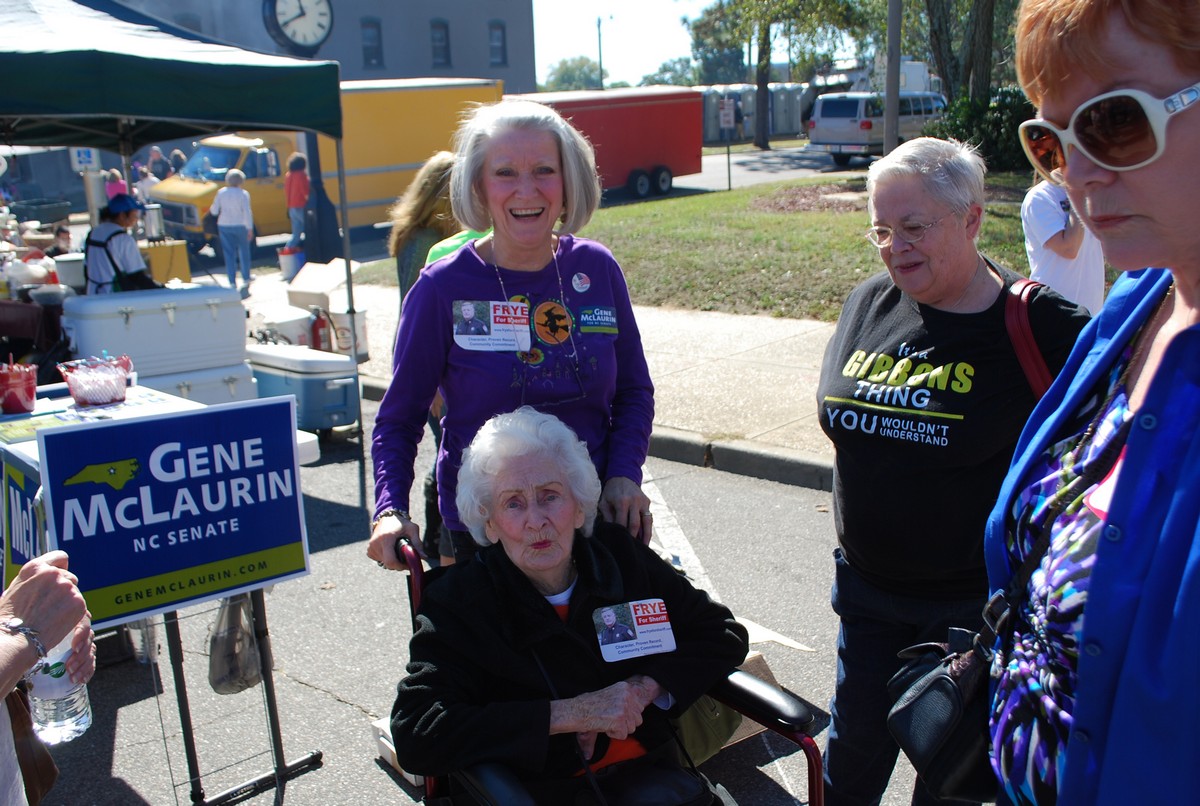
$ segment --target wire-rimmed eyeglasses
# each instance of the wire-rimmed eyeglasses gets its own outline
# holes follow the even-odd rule
[[[928,223],[907,223],[898,228],[882,226],[874,226],[868,229],[864,235],[868,241],[878,248],[884,248],[890,246],[894,235],[898,236],[902,241],[910,244],[918,242],[926,235],[927,231],[952,214],[948,214]]]

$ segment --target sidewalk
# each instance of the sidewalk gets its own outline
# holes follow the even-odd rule
[[[822,490],[831,490],[833,450],[818,424],[815,395],[823,352],[835,325],[812,321],[677,310],[638,306],[635,311],[655,388],[655,418],[650,450],[651,456]],[[360,368],[365,398],[379,400],[390,378],[392,349],[399,308],[396,288],[355,284],[353,291],[355,309],[366,315],[369,358]],[[245,303],[252,314],[257,307],[286,301],[286,285],[279,274],[265,274],[255,279]]]

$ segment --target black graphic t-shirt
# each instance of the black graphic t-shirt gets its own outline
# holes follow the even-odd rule
[[[881,589],[928,598],[965,599],[987,592],[982,535],[1017,439],[1036,401],[1005,329],[1004,312],[1007,289],[1020,275],[995,266],[1006,289],[987,310],[972,314],[950,313],[922,305],[898,290],[885,272],[870,278],[850,294],[825,354],[818,393],[820,424],[835,446],[834,515],[839,542],[850,565]],[[1052,373],[1057,374],[1088,317],[1085,311],[1043,286],[1032,295],[1029,314],[1034,336]]]

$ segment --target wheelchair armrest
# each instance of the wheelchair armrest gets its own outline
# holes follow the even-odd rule
[[[814,736],[824,728],[822,721],[817,718],[808,704],[792,693],[741,670],[734,670],[727,678],[717,683],[710,691],[710,695],[764,726],[777,730],[788,730]]]
[[[496,762],[482,762],[452,774],[479,803],[488,806],[535,806],[535,802],[524,784],[509,766]]]

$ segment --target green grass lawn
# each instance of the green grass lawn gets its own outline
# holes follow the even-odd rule
[[[625,271],[634,304],[834,321],[848,292],[871,274],[884,269],[877,252],[862,236],[869,223],[863,197],[864,179],[807,178],[724,192],[705,193],[610,207],[598,211],[580,235],[600,241],[610,248]],[[979,246],[988,257],[1027,275],[1019,203],[1030,181],[1027,173],[989,175],[989,205]],[[394,261],[384,260],[360,268],[355,282],[396,285]]]

